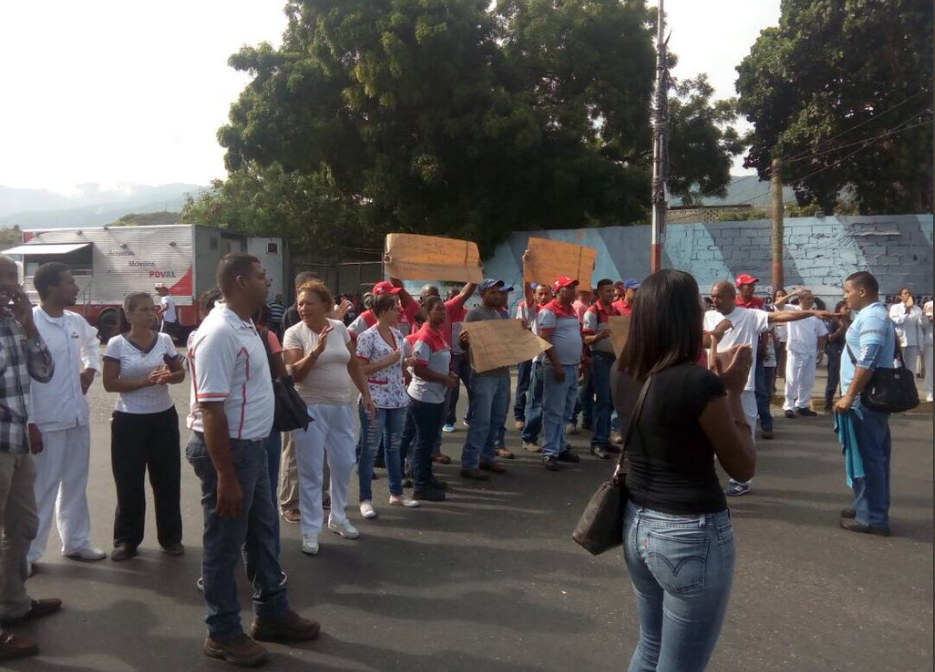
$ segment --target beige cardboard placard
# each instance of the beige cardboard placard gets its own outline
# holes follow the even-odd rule
[[[627,341],[630,327],[630,316],[610,316],[608,319],[608,324],[611,331],[611,340],[615,356],[619,358],[623,348]]]
[[[428,280],[455,281],[480,283],[482,279],[482,268],[476,243],[463,240],[411,234],[388,234],[386,238],[386,270],[390,277],[411,280]]]
[[[502,319],[463,323],[462,330],[470,333],[470,351],[472,366],[478,373],[531,360],[543,352],[551,348],[551,344],[540,338],[524,327],[520,321],[515,319]]]
[[[541,238],[529,238],[527,245],[528,255],[524,264],[524,282],[552,285],[559,276],[565,276],[578,280],[580,288],[591,289],[591,278],[595,267],[596,251],[592,248],[559,241],[555,241]]]

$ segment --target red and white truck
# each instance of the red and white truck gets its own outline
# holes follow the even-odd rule
[[[126,295],[135,292],[154,292],[155,283],[164,283],[175,301],[180,324],[189,329],[198,323],[198,296],[215,285],[215,272],[218,261],[227,253],[241,251],[253,254],[259,258],[271,280],[270,297],[284,293],[291,283],[285,280],[288,267],[282,238],[248,236],[239,232],[198,225],[176,224],[146,226],[116,226],[31,230],[23,231],[23,244],[1,252],[22,260],[24,286],[34,304],[39,302],[32,283],[32,276],[40,265],[52,261],[60,261],[68,266],[81,290],[77,304],[73,309],[98,328],[101,338],[105,341],[119,329],[119,310]]]

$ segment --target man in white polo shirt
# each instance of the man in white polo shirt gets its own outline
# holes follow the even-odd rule
[[[255,641],[306,641],[319,635],[319,623],[300,616],[290,608],[275,547],[276,511],[272,501],[265,441],[272,428],[275,404],[266,350],[250,317],[265,305],[270,283],[256,256],[231,252],[220,261],[216,279],[223,296],[198,329],[188,354],[192,376],[192,404],[187,424],[193,433],[187,448],[187,458],[201,482],[204,525],[202,572],[208,636],[204,646],[205,655],[241,666],[256,666],[267,659],[266,649]],[[254,620],[249,638],[242,629],[238,596],[234,573],[242,552],[248,579],[253,588]]]

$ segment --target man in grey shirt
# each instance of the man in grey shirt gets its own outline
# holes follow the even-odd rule
[[[510,374],[507,366],[480,373],[473,369],[471,374],[472,386],[472,417],[462,452],[461,476],[467,479],[482,481],[488,480],[488,473],[504,473],[506,468],[496,460],[496,449],[499,432],[506,419],[510,397]],[[500,309],[505,305],[507,293],[513,289],[500,280],[485,279],[477,286],[482,304],[469,310],[465,318],[464,323],[488,320],[502,320]],[[462,332],[461,341],[462,346],[470,346],[469,332]]]

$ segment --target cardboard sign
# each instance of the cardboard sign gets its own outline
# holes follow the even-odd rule
[[[524,282],[552,285],[559,276],[565,276],[578,280],[581,289],[590,289],[592,274],[595,268],[596,254],[595,249],[573,244],[540,238],[530,238],[527,245],[528,255],[524,264]]]
[[[608,323],[611,333],[612,346],[616,357],[619,358],[623,348],[627,341],[629,333],[630,323],[630,316],[609,316]]]
[[[470,334],[470,352],[472,367],[478,373],[531,360],[543,352],[551,348],[550,344],[523,327],[520,321],[515,319],[502,319],[462,323],[462,330]]]
[[[388,234],[386,238],[386,271],[390,277],[411,280],[438,280],[480,283],[482,279],[482,267],[476,243],[462,240],[410,234]]]

